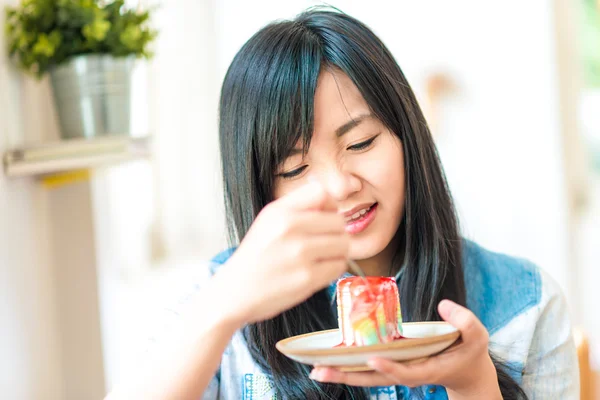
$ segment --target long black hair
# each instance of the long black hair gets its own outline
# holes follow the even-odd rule
[[[223,83],[220,104],[220,149],[230,238],[234,245],[243,238],[261,209],[273,199],[274,172],[299,140],[308,148],[313,131],[314,99],[318,76],[326,68],[338,69],[352,80],[377,118],[399,137],[403,145],[406,189],[404,215],[396,236],[398,244],[390,276],[403,269],[399,285],[403,317],[407,321],[440,320],[436,305],[445,297],[465,306],[466,298],[462,264],[462,244],[455,209],[433,140],[424,117],[406,78],[390,52],[369,28],[357,20],[336,10],[312,8],[290,21],[277,21],[263,28],[247,41],[232,61]],[[319,383],[308,379],[309,367],[290,360],[276,350],[275,343],[280,339],[317,330],[337,328],[337,321],[327,293],[324,289],[303,303],[271,319],[246,326],[244,333],[252,357],[272,378],[278,395],[286,399],[365,399],[369,396],[364,389],[339,385]],[[505,372],[500,362],[495,362],[504,399],[511,399],[523,394],[517,383]]]

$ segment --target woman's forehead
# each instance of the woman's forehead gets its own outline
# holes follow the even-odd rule
[[[309,150],[307,145],[327,141],[335,141],[358,125],[374,119],[369,107],[359,90],[350,78],[340,70],[335,68],[323,68],[319,75],[315,92],[314,101],[312,130],[294,138],[295,143],[288,142],[290,146],[286,152],[285,158],[292,156],[303,155]]]
[[[335,135],[339,136],[339,129],[350,122],[360,120],[371,115],[370,109],[367,103],[356,86],[348,76],[339,70],[331,69],[324,69],[319,76],[314,101],[314,129],[313,136],[325,134],[329,136]]]

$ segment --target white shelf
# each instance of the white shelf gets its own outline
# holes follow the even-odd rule
[[[73,170],[93,168],[117,164],[150,157],[150,137],[136,138],[119,136],[89,139],[73,139],[50,143],[38,144],[9,151],[4,154],[3,161],[5,174],[10,177],[21,177],[46,175]]]

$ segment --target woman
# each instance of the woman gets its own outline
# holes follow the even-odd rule
[[[452,200],[427,124],[402,71],[381,41],[362,23],[340,12],[312,9],[289,21],[274,23],[260,30],[244,45],[233,61],[223,83],[220,107],[220,136],[226,207],[233,242],[241,245],[214,258],[212,279],[188,297],[180,313],[180,336],[167,344],[153,376],[122,397],[196,399],[404,399],[408,398],[457,399],[578,398],[577,362],[565,303],[555,283],[527,261],[489,252],[461,238]],[[331,297],[336,279],[346,272],[346,259],[355,259],[367,274],[397,277],[405,321],[446,320],[462,331],[460,344],[419,364],[407,365],[381,359],[369,361],[375,372],[343,373],[331,368],[312,368],[289,360],[275,349],[276,341],[290,336],[338,327]]]

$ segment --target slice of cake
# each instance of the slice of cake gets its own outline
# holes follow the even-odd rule
[[[338,323],[342,333],[343,339],[342,345],[348,346],[387,343],[402,337],[402,321],[398,290],[395,279],[391,277],[355,277],[341,279],[337,285]]]

